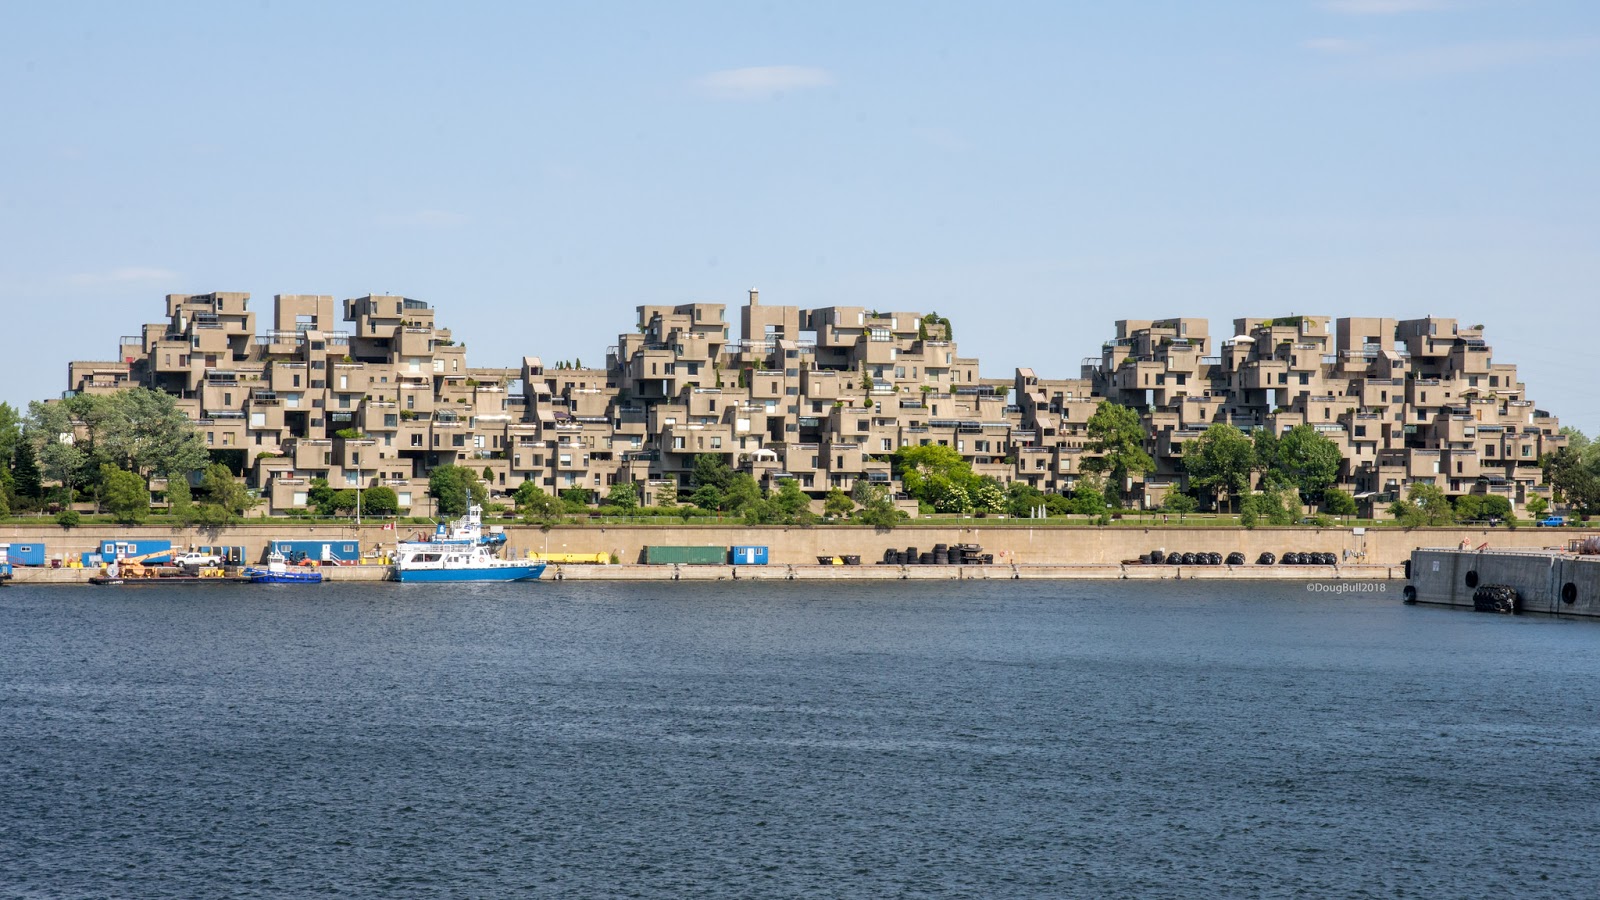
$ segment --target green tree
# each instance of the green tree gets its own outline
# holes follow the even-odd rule
[[[1356,515],[1358,511],[1358,506],[1352,495],[1345,491],[1337,488],[1329,488],[1323,492],[1323,507],[1329,515],[1346,517]]]
[[[360,501],[361,510],[363,515],[381,517],[397,515],[399,509],[398,496],[394,490],[386,486],[376,486],[362,491]]]
[[[109,409],[102,418],[95,441],[117,464],[143,475],[169,476],[197,471],[206,466],[208,455],[201,437],[185,413],[178,407],[174,396],[165,392],[134,388],[107,395]]]
[[[37,500],[43,496],[42,474],[37,462],[36,452],[31,442],[23,440],[16,445],[13,452],[12,467],[12,489],[15,496],[31,500]]]
[[[907,496],[928,503],[941,512],[964,513],[973,509],[973,492],[977,489],[979,479],[973,473],[969,462],[951,447],[935,444],[901,447],[891,458],[892,471],[899,478]]]
[[[318,477],[312,479],[307,494],[307,504],[313,508],[320,517],[331,517],[336,513],[335,498],[336,493],[325,478]]]
[[[1005,488],[1004,510],[1010,516],[1017,518],[1031,517],[1036,509],[1047,504],[1046,495],[1039,489],[1022,481],[1012,481]]]
[[[354,513],[358,504],[357,493],[354,489],[341,489],[334,492],[332,502],[335,512],[348,515]]]
[[[15,451],[22,442],[22,419],[18,411],[7,403],[0,402],[0,469],[9,472],[12,464]]]
[[[1401,525],[1406,527],[1450,525],[1455,521],[1454,511],[1444,492],[1436,485],[1425,481],[1411,484],[1406,499],[1391,504],[1390,513]]]
[[[1216,423],[1209,426],[1200,437],[1186,443],[1183,458],[1190,484],[1211,494],[1219,510],[1222,505],[1221,498],[1225,496],[1231,500],[1244,496],[1250,488],[1251,476],[1256,464],[1256,448],[1251,438],[1234,426],[1224,423]]]
[[[60,511],[57,515],[55,520],[59,526],[65,529],[71,529],[77,527],[81,521],[81,514],[75,509],[67,508]]]
[[[798,480],[791,478],[780,480],[778,492],[773,499],[781,513],[790,521],[797,521],[802,518],[809,516],[810,499],[801,489]]]
[[[5,491],[0,491],[0,520],[8,517],[11,513],[11,509],[8,496]]]
[[[438,466],[430,473],[428,494],[434,498],[439,515],[443,517],[454,518],[466,515],[471,504],[481,505],[487,498],[487,489],[475,473],[468,467],[450,465]]]
[[[1536,519],[1540,519],[1544,517],[1549,508],[1549,503],[1543,496],[1535,495],[1525,502],[1525,509],[1532,518]]]
[[[100,472],[103,486],[103,502],[118,522],[124,524],[142,524],[150,514],[150,495],[145,480],[136,474],[105,464]]]
[[[1190,494],[1175,491],[1164,497],[1163,508],[1167,512],[1179,514],[1181,523],[1185,519],[1187,514],[1195,512],[1198,506],[1196,499]]]
[[[1105,492],[1114,495],[1120,504],[1125,500],[1127,483],[1130,478],[1142,476],[1154,469],[1154,461],[1145,449],[1146,433],[1139,416],[1134,410],[1108,401],[1102,401],[1086,425],[1087,442],[1085,449],[1093,455],[1081,463],[1085,471],[1106,476]]]
[[[825,515],[831,518],[842,518],[848,516],[855,508],[855,502],[841,489],[835,486],[827,492],[824,502],[824,509]]]
[[[1245,497],[1241,505],[1241,521],[1243,525],[1245,513],[1250,513],[1254,522],[1280,526],[1294,524],[1298,514],[1286,505],[1284,494],[1278,490],[1268,489]]]
[[[980,513],[998,512],[1004,509],[1006,500],[1005,494],[998,482],[991,478],[979,477],[973,484],[969,490],[972,500],[973,508]]]
[[[537,524],[547,528],[558,520],[565,510],[564,505],[560,498],[546,493],[533,481],[525,481],[518,488],[514,495],[514,503],[524,522],[528,524]]]
[[[226,465],[214,463],[206,468],[202,478],[201,487],[209,505],[222,512],[222,520],[226,522],[238,517],[254,505],[254,500],[243,484],[238,481]]]
[[[1482,514],[1487,517],[1504,519],[1513,516],[1513,510],[1509,499],[1496,493],[1484,497],[1482,508]]]
[[[1083,476],[1078,479],[1074,486],[1067,505],[1070,514],[1100,517],[1107,512],[1105,485],[1095,477]]]
[[[694,460],[691,476],[692,483],[697,487],[710,486],[716,488],[719,494],[725,492],[735,473],[725,456],[718,454],[697,454]]]
[[[606,497],[605,505],[617,507],[625,512],[630,512],[637,509],[639,505],[639,498],[637,486],[631,481],[619,481],[611,487]]]
[[[1322,492],[1336,483],[1342,461],[1342,455],[1337,444],[1308,424],[1293,426],[1280,440],[1278,450],[1278,466],[1287,483],[1299,489],[1302,497],[1308,500],[1319,498]]]
[[[90,455],[83,447],[93,445],[86,441],[80,447],[73,418],[66,403],[43,403],[36,401],[30,404],[24,435],[37,457],[38,467],[43,479],[58,482],[63,488],[62,506],[72,503],[74,485],[82,483],[84,472],[90,461]]]
[[[1559,497],[1572,506],[1586,511],[1600,508],[1600,479],[1592,469],[1584,463],[1580,452],[1575,452],[1569,445],[1542,459],[1546,480],[1559,493]]]
[[[690,501],[693,506],[709,511],[722,509],[725,499],[723,491],[713,484],[704,484],[697,488],[691,496]]]
[[[908,516],[896,506],[886,487],[858,481],[853,493],[861,508],[856,514],[858,520],[863,524],[882,529],[890,529]]]
[[[1483,506],[1483,497],[1469,494],[1456,497],[1453,501],[1454,514],[1457,520],[1470,522],[1484,517]]]
[[[181,475],[169,476],[166,494],[170,515],[180,525],[187,526],[193,523],[194,512],[191,489],[186,477]]]
[[[559,494],[561,500],[567,512],[581,513],[587,510],[593,496],[592,492],[583,488],[567,488],[561,490]]]
[[[1272,429],[1265,427],[1258,427],[1251,434],[1254,451],[1255,467],[1261,476],[1261,486],[1265,488],[1279,489],[1287,485],[1279,463],[1280,449],[1280,439]]]
[[[724,496],[721,508],[734,513],[740,513],[747,507],[762,500],[760,487],[749,473],[737,472],[730,480]]]

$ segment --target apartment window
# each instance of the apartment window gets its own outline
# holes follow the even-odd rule
[[[224,392],[223,397],[223,402],[225,406],[231,407],[233,403],[231,392]]]
[[[206,445],[214,445],[214,432],[207,431],[206,434]]]
[[[722,438],[714,435],[711,440],[711,449],[720,449],[722,446]]]
[[[1524,457],[1531,457],[1532,453],[1532,446],[1530,445],[1524,444],[1521,449],[1521,455]]]
[[[1354,435],[1357,437],[1365,437],[1367,429],[1365,425],[1356,425],[1354,428]]]
[[[292,375],[292,387],[301,387],[301,376],[297,373]]]
[[[338,406],[342,409],[349,409],[352,401],[348,395],[341,395],[338,399]]]
[[[310,367],[313,370],[325,370],[327,364],[322,360],[315,360],[311,362]]]
[[[452,447],[465,447],[465,435],[460,434],[452,435]]]

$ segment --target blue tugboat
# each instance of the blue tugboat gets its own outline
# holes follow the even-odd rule
[[[322,573],[311,567],[300,567],[290,566],[283,554],[275,552],[268,556],[266,568],[249,567],[242,570],[241,574],[247,577],[252,584],[319,584],[323,581]]]
[[[500,560],[495,554],[505,540],[504,535],[484,535],[481,526],[481,507],[472,504],[466,516],[448,526],[441,525],[431,540],[399,542],[390,580],[406,583],[480,582],[529,581],[539,579],[546,567],[543,561]]]

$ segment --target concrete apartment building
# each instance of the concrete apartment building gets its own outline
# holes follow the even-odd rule
[[[258,334],[248,294],[169,295],[166,319],[122,340],[118,361],[75,362],[68,367],[71,391],[109,391],[140,384],[176,395],[211,448],[242,450],[248,479],[266,501],[261,513],[303,508],[312,478],[325,477],[335,487],[390,485],[413,515],[431,513],[426,474],[441,464],[469,465],[484,475],[494,496],[505,497],[530,480],[549,493],[576,487],[602,494],[619,481],[637,484],[647,504],[685,488],[697,454],[719,454],[769,487],[792,477],[814,497],[864,481],[895,488],[887,456],[899,447],[935,443],[957,448],[978,473],[1055,492],[1069,491],[1082,471],[1088,418],[1105,399],[1141,410],[1157,467],[1135,494],[1151,507],[1183,483],[1182,446],[1219,420],[1248,430],[1309,424],[1337,442],[1347,458],[1341,484],[1378,513],[1413,481],[1429,479],[1451,494],[1495,492],[1519,507],[1534,494],[1549,495],[1536,461],[1562,444],[1556,420],[1527,401],[1513,365],[1493,362],[1481,331],[1448,319],[1394,320],[1308,316],[1234,320],[1233,335],[1214,349],[1205,319],[1125,320],[1075,379],[1046,380],[1023,368],[1010,379],[982,379],[977,359],[961,357],[946,324],[916,312],[764,305],[752,290],[734,328],[720,303],[638,307],[636,325],[608,349],[604,369],[548,368],[535,356],[513,368],[474,368],[427,303],[400,297],[276,296],[271,326]]]

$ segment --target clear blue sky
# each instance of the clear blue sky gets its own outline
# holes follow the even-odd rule
[[[739,302],[752,286],[771,304],[933,309],[953,319],[964,353],[981,357],[987,377],[1032,365],[1043,377],[1073,377],[1121,317],[1208,316],[1217,335],[1242,315],[1445,315],[1485,324],[1497,359],[1518,362],[1532,398],[1589,433],[1600,425],[1592,324],[1600,297],[1599,3],[1589,0],[1260,0],[1256,2],[836,3],[263,3],[12,3],[0,32],[0,399],[17,404],[60,392],[70,358],[114,358],[117,338],[159,318],[164,293],[248,290],[264,314],[274,293],[396,293],[433,302],[477,365],[512,365],[524,354],[598,364],[639,303]]]

